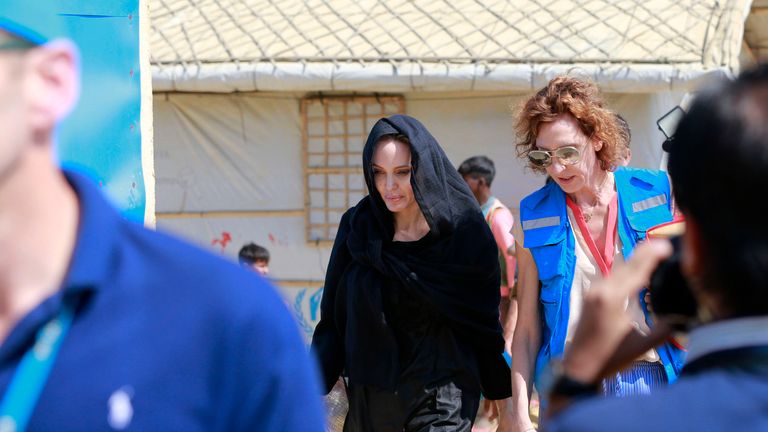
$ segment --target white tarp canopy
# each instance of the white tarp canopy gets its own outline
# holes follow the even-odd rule
[[[154,89],[158,91],[221,92],[246,91],[383,91],[396,92],[429,91],[529,91],[557,75],[576,68],[611,92],[689,91],[706,78],[737,73],[750,0],[593,0],[581,2],[570,0],[514,0],[491,2],[472,0],[195,0],[153,0],[151,39]]]

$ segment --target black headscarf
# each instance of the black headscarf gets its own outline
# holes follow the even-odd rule
[[[495,400],[510,395],[509,370],[502,356],[504,343],[498,315],[500,277],[497,247],[475,199],[434,138],[420,122],[410,116],[398,115],[379,120],[371,130],[363,152],[363,170],[369,194],[345,214],[340,224],[327,273],[319,323],[313,338],[313,350],[319,355],[328,391],[345,366],[350,380],[383,388],[394,388],[399,372],[397,341],[384,313],[382,292],[392,280],[398,282],[431,308],[452,328],[459,340],[472,346],[477,363],[470,368],[478,375],[483,394]],[[373,179],[372,159],[376,144],[386,135],[405,135],[410,140],[412,169],[411,182],[415,198],[430,228],[430,241],[423,252],[415,256],[392,246],[394,231],[393,217],[376,188]]]

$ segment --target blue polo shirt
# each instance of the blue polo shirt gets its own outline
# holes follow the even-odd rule
[[[0,391],[3,395],[22,356],[32,346],[37,330],[57,314],[64,298],[78,302],[77,312],[29,423],[30,431],[324,431],[324,421],[316,372],[294,322],[279,295],[263,279],[227,261],[165,235],[124,220],[89,181],[74,173],[65,173],[78,196],[81,210],[76,246],[64,284],[57,293],[40,304],[18,323],[0,347]]]

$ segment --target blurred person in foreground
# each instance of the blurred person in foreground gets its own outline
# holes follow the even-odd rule
[[[348,382],[349,411],[344,427],[344,431],[471,431],[481,394],[491,400],[505,399],[510,396],[509,368],[503,356],[504,342],[498,315],[500,278],[497,247],[472,193],[424,124],[409,116],[397,115],[379,120],[371,130],[362,154],[363,172],[369,194],[342,216],[327,270],[321,306],[321,319],[315,330],[311,346],[319,358],[325,380],[325,393],[329,392],[343,372]]]
[[[765,205],[760,191],[768,190],[768,65],[746,72],[732,82],[723,82],[700,93],[680,123],[670,148],[668,165],[677,204],[685,218],[687,227],[681,241],[680,270],[698,307],[698,317],[689,321],[690,333],[687,358],[679,380],[669,387],[645,396],[622,399],[591,399],[595,383],[621,365],[622,361],[668,338],[671,328],[661,316],[654,332],[646,337],[638,337],[622,306],[623,298],[635,295],[647,284],[652,271],[672,251],[667,240],[653,240],[639,247],[634,257],[606,280],[596,285],[585,300],[583,314],[572,344],[562,363],[562,375],[553,389],[551,410],[556,416],[548,424],[549,431],[637,431],[670,430],[712,431],[768,431],[768,269],[768,226],[765,222]],[[713,197],[726,198],[737,205],[713,205]]]
[[[666,172],[621,167],[626,154],[627,137],[619,125],[615,114],[607,108],[595,84],[574,77],[562,76],[555,78],[523,103],[517,119],[518,153],[527,158],[532,171],[548,174],[553,180],[523,200],[520,207],[525,249],[517,253],[521,264],[533,266],[535,270],[520,268],[518,291],[519,316],[513,343],[513,405],[502,419],[502,425],[521,432],[534,429],[529,414],[529,402],[533,382],[542,396],[548,373],[543,373],[550,362],[561,358],[572,341],[584,298],[594,283],[610,273],[614,264],[630,256],[636,244],[644,239],[646,228],[672,220],[670,187]],[[602,392],[607,395],[626,395],[647,393],[674,380],[682,365],[683,350],[668,344],[640,354],[629,367],[602,381]],[[644,333],[650,332],[651,322],[643,294],[627,298],[625,306],[637,328]]]
[[[56,126],[75,105],[79,89],[78,53],[72,42],[63,38],[65,24],[57,11],[57,2],[5,0],[0,8],[0,251],[0,429],[48,431],[174,430],[197,431],[323,431],[322,406],[317,394],[316,374],[294,323],[279,296],[263,280],[229,262],[181,242],[124,220],[88,179],[57,167],[54,154]]]

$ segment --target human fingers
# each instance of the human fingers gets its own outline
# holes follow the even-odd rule
[[[624,263],[620,263],[614,266],[614,270],[611,275],[605,281],[605,285],[610,285],[609,289],[613,292],[623,296],[634,294],[638,292],[642,287],[647,286],[651,275],[661,261],[665,259],[671,255],[673,251],[671,243],[667,240],[663,239],[655,239],[654,241],[644,242],[637,246],[631,258]]]
[[[607,327],[606,332],[625,334],[620,323],[630,325],[625,316],[625,302],[628,297],[637,293],[643,286],[647,285],[651,273],[657,266],[660,261],[671,254],[672,250],[671,244],[666,241],[655,241],[653,242],[640,244],[628,262],[615,264],[615,270],[611,275],[595,284],[591,290],[584,295],[584,300],[581,320],[583,324],[578,327],[595,326],[588,331],[593,332],[598,328]]]
[[[606,361],[604,366],[600,373],[600,377],[604,377],[623,369],[630,364],[641,355],[649,350],[658,346],[667,341],[672,335],[673,331],[672,327],[662,322],[657,322],[648,334],[643,334],[637,331],[632,331],[626,334],[619,344],[611,357]]]
[[[623,344],[627,347],[638,346],[643,342],[647,342],[646,338],[634,339],[632,324],[626,312],[626,298],[637,293],[647,282],[651,273],[660,261],[671,254],[672,249],[669,242],[659,242],[640,244],[631,259],[622,265],[617,265],[617,270],[605,279],[597,283],[583,297],[582,313],[566,358],[576,374],[586,382],[590,382],[598,377],[602,370],[615,364],[622,364],[627,359],[621,354],[628,351],[619,349]]]

